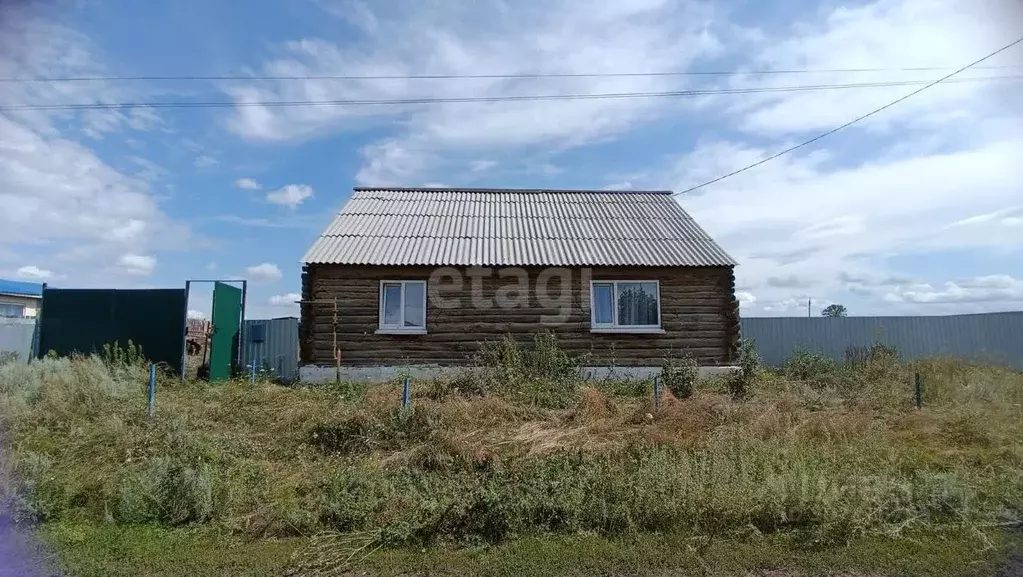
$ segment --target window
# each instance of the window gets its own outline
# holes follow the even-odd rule
[[[425,316],[426,292],[426,281],[381,281],[380,290],[379,334],[426,334]]]
[[[25,305],[7,304],[0,304],[0,317],[7,318],[20,318],[24,317],[25,309]]]
[[[660,302],[658,281],[591,281],[591,332],[609,332],[662,333],[660,325]]]

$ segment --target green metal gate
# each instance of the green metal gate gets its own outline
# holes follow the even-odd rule
[[[214,286],[212,315],[212,333],[210,346],[209,378],[210,382],[227,380],[231,377],[234,367],[234,360],[238,358],[239,344],[239,333],[243,302],[241,289],[222,282],[216,282]]]

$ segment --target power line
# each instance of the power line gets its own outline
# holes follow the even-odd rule
[[[941,83],[948,81],[953,77],[1009,49],[1018,44],[1023,43],[1023,38],[1019,38],[1013,42],[971,63],[964,66],[943,77],[931,82],[920,88],[844,124],[806,141],[781,151],[764,159],[729,173],[697,185],[674,193],[674,195],[686,194],[764,164],[772,160],[822,139],[887,109],[924,91]]]
[[[907,86],[926,84],[923,80],[862,83],[784,86],[652,92],[599,93],[583,94],[517,95],[466,97],[435,97],[392,99],[267,101],[147,102],[42,104],[0,105],[0,112],[36,110],[95,110],[145,108],[167,109],[177,108],[272,107],[386,105],[404,105],[450,103],[477,103],[535,101],[592,100],[719,95],[731,95],[800,92]],[[1023,75],[956,79],[952,82],[971,82],[997,80],[1023,80]]]
[[[831,73],[919,72],[949,70],[953,67],[907,67],[899,68],[790,69],[770,70],[694,71],[618,72],[566,73],[460,74],[402,75],[214,75],[114,76],[44,77],[0,77],[0,83],[43,83],[107,81],[112,82],[135,81],[257,81],[335,80],[344,81],[396,80],[449,80],[472,79],[531,79],[556,78],[646,77],[703,76],[756,75],[789,75]],[[999,69],[1020,68],[1020,65],[981,66],[977,69]]]

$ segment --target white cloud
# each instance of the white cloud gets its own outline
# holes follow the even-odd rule
[[[858,5],[837,7],[820,20],[808,18],[785,31],[796,30],[796,34],[785,37],[768,31],[754,51],[759,54],[751,67],[763,69],[888,69],[884,72],[815,74],[807,84],[848,84],[911,80],[932,81],[952,71],[904,71],[908,67],[938,67],[956,69],[1019,38],[1018,30],[1008,24],[1023,22],[1023,4],[1007,0],[979,3],[968,0],[879,0]],[[731,110],[742,115],[741,126],[747,130],[771,134],[830,129],[907,94],[920,86],[764,94],[729,100]],[[952,82],[928,90],[859,124],[858,129],[889,131],[897,121],[914,128],[935,128],[952,121],[968,121],[984,114],[977,106],[977,99],[1008,89],[1018,90],[1019,85],[1002,82]],[[800,82],[780,82],[778,77],[735,76],[729,86],[775,86]],[[996,56],[983,65],[1018,64],[1018,51]],[[1006,75],[1004,70],[977,70],[963,73],[960,78]]]
[[[811,157],[790,155],[713,185],[699,194],[681,198],[680,202],[713,237],[742,264],[737,270],[738,281],[755,289],[765,310],[785,310],[784,302],[796,289],[803,293],[810,286],[816,298],[828,297],[844,289],[863,294],[882,294],[870,287],[908,282],[907,274],[885,269],[882,262],[895,255],[907,256],[950,250],[1002,251],[1023,246],[1023,229],[1001,226],[947,226],[969,212],[995,212],[1018,201],[1018,183],[1021,176],[1017,158],[1023,158],[1023,139],[1008,138],[965,150],[894,159],[869,160],[858,164],[830,165]],[[695,165],[721,175],[765,152],[732,145],[709,144],[686,156],[678,169],[674,189],[685,188]]]
[[[945,282],[941,287],[935,287],[929,284],[921,284],[898,288],[885,294],[884,298],[891,302],[903,302],[920,304],[951,303],[982,303],[989,302],[1010,303],[1023,301],[1023,281],[1007,275],[992,275]]]
[[[115,132],[129,140],[125,132],[164,126],[154,110],[139,111],[97,110],[74,112],[55,110],[8,111],[0,116],[0,207],[0,246],[17,247],[20,253],[58,265],[63,277],[74,278],[76,284],[112,281],[111,273],[124,270],[107,266],[124,254],[188,246],[189,230],[166,216],[153,196],[150,183],[166,176],[167,172],[149,159],[128,154],[122,171],[104,161],[97,152],[79,142],[83,137],[102,138]],[[88,38],[66,27],[40,19],[37,12],[5,6],[4,17],[0,19],[0,74],[6,77],[71,76],[112,76],[99,62]],[[4,105],[48,105],[64,103],[105,103],[143,100],[153,95],[146,83],[112,83],[97,81],[80,83],[13,83],[3,86]]]
[[[816,302],[853,296],[864,299],[863,311],[921,312],[930,303],[975,297],[980,289],[936,279],[936,288],[888,263],[953,250],[1009,255],[1023,247],[1023,232],[1012,224],[1022,213],[1019,201],[1023,139],[1019,136],[1023,118],[1007,94],[1018,90],[1018,84],[978,83],[940,85],[810,146],[683,196],[679,201],[741,264],[736,273],[742,284],[756,290],[758,309],[773,314],[797,312],[808,296]],[[996,2],[982,5],[962,0],[880,0],[804,13],[791,26],[746,35],[750,53],[759,54],[746,64],[751,69],[809,69],[935,67],[953,69],[1005,45],[1019,35],[1008,23],[1022,21],[1021,5]],[[680,158],[672,176],[658,181],[679,191],[751,164],[913,91],[917,87],[778,93],[741,97],[710,97],[701,104],[720,117],[719,134],[730,133],[727,140],[708,136]],[[825,84],[937,78],[948,72],[891,71],[886,73],[841,73],[802,75],[788,84]],[[774,75],[729,78],[728,86],[786,85]],[[994,65],[1018,63],[1019,50],[984,63]],[[741,131],[755,133],[755,139],[745,140]]]
[[[281,75],[369,75],[535,73],[582,73],[684,69],[698,57],[717,54],[723,48],[716,35],[714,12],[706,3],[614,0],[595,6],[570,0],[558,0],[511,9],[501,1],[475,3],[469,12],[449,4],[407,1],[398,3],[361,3],[331,4],[331,11],[362,31],[366,43],[341,45],[318,39],[295,40],[279,47],[281,56],[258,67],[262,73]],[[618,92],[635,92],[679,89],[691,81],[683,77],[628,77],[573,77],[553,79],[464,79],[456,81],[393,80],[372,82],[338,82],[326,81],[237,83],[224,88],[237,102],[250,105],[237,108],[229,124],[231,130],[249,140],[300,140],[325,132],[379,125],[398,128],[392,135],[362,148],[364,163],[356,179],[361,185],[421,181],[441,167],[437,161],[464,156],[463,168],[483,151],[544,147],[553,150],[586,145],[632,129],[679,104],[661,99],[592,100],[273,108],[250,104],[260,100],[360,100]]]
[[[633,186],[631,182],[626,180],[612,183],[604,186],[603,189],[606,190],[631,190]]]
[[[138,276],[149,276],[154,270],[156,265],[156,261],[155,257],[147,255],[129,254],[123,254],[118,260],[118,264],[125,273]]]
[[[266,200],[271,203],[291,208],[295,208],[307,199],[313,196],[313,188],[307,185],[289,184],[275,191],[268,192],[266,196]]]
[[[259,190],[263,187],[255,180],[251,178],[239,178],[234,183],[236,187],[245,190]]]
[[[20,277],[34,279],[44,280],[52,278],[54,275],[52,271],[46,269],[42,269],[34,265],[21,266],[17,271],[17,275]]]
[[[246,268],[246,272],[248,277],[255,282],[273,282],[282,279],[282,273],[276,264],[268,263],[251,266]]]
[[[206,319],[207,315],[203,312],[199,310],[192,309],[188,309],[187,314],[187,318],[192,319]]]
[[[137,156],[133,156],[128,159],[140,168],[134,174],[135,177],[151,183],[158,181],[168,176],[169,172],[158,164],[148,159]]]
[[[193,165],[198,168],[204,168],[214,166],[220,162],[215,158],[209,155],[201,154],[194,159]]]
[[[489,170],[497,166],[498,162],[490,160],[476,160],[469,164],[471,172],[480,172]]]
[[[284,294],[271,296],[268,300],[269,304],[275,306],[294,306],[297,302],[301,300],[301,295],[298,293],[288,293]]]
[[[72,141],[59,138],[46,138],[4,117],[0,117],[0,132],[3,136],[0,148],[0,195],[6,210],[0,212],[0,238],[12,242],[37,236],[41,233],[70,238],[95,238],[107,236],[110,230],[120,226],[137,227],[145,221],[162,217],[144,182],[127,177],[106,165],[89,150]]]
[[[755,303],[757,299],[755,295],[748,291],[736,291],[735,295],[741,307],[746,307]]]
[[[105,236],[110,240],[122,242],[130,242],[136,240],[146,230],[146,224],[143,220],[131,218],[125,222],[110,229]]]

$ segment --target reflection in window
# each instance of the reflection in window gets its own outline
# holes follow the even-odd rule
[[[591,299],[592,307],[592,326],[600,328],[632,327],[652,328],[660,326],[659,287],[657,281],[593,281]]]

